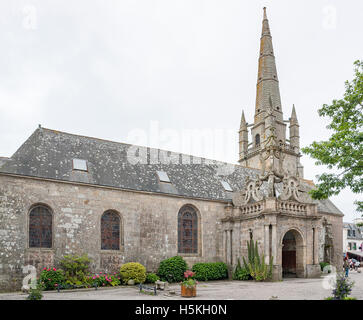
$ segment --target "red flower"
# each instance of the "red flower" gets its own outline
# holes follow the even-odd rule
[[[184,277],[186,278],[193,277],[195,274],[196,273],[189,270],[186,270],[188,271],[184,272]]]

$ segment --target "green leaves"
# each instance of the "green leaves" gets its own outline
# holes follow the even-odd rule
[[[311,190],[310,193],[313,199],[325,199],[333,195],[339,194],[341,190],[349,187],[353,193],[362,193],[363,189],[363,102],[363,61],[357,60],[354,64],[355,78],[350,82],[346,81],[345,84],[346,91],[343,98],[338,100],[333,100],[331,105],[325,104],[318,112],[321,117],[330,117],[330,122],[327,128],[333,132],[327,141],[314,142],[309,146],[302,149],[303,153],[307,154],[316,160],[315,165],[326,165],[332,172],[323,173],[318,178],[318,183],[315,189]],[[363,212],[363,201],[356,201],[357,211]]]
[[[194,264],[192,270],[196,273],[195,275],[195,279],[202,281],[217,280],[224,279],[228,278],[228,268],[226,264],[222,262],[216,262],[212,263],[198,263]]]
[[[258,250],[258,245],[257,240],[254,245],[254,243],[252,239],[247,243],[248,247],[248,264],[243,256],[243,260],[245,268],[249,273],[253,279],[257,281],[261,281],[272,278],[273,258],[271,255],[269,262],[269,265],[266,265],[265,258],[264,254],[260,257]]]
[[[169,283],[182,281],[184,278],[184,273],[187,269],[187,264],[183,258],[179,256],[175,256],[164,260],[160,262],[159,268],[157,273],[163,281],[168,281]]]

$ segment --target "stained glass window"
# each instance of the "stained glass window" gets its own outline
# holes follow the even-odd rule
[[[101,250],[120,250],[120,216],[116,212],[112,211],[107,211],[102,215],[101,222]]]
[[[186,205],[181,208],[178,215],[178,253],[198,253],[198,217],[196,211],[192,206]]]
[[[52,215],[49,209],[45,206],[38,206],[34,207],[31,211],[29,215],[29,247],[40,248],[52,248]]]

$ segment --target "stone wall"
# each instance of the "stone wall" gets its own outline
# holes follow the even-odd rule
[[[93,260],[92,271],[115,272],[122,263],[135,261],[144,264],[148,271],[155,271],[162,259],[177,255],[177,217],[179,209],[185,204],[191,204],[197,208],[200,218],[199,253],[184,257],[190,265],[200,261],[218,261],[219,238],[217,232],[219,225],[218,221],[223,215],[225,203],[182,198],[153,194],[74,184],[0,175],[0,290],[10,290],[19,289],[23,278],[22,267],[28,264],[35,265],[39,272],[42,267],[56,265],[65,254],[79,254],[88,253]],[[31,206],[38,203],[46,204],[53,210],[53,249],[40,249],[28,248],[28,214]],[[122,216],[123,234],[121,251],[100,250],[101,244],[100,225],[101,215],[108,209],[116,210]]]

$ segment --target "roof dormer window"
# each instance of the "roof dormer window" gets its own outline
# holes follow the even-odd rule
[[[225,191],[233,192],[233,190],[228,182],[224,181],[221,181],[222,186],[224,187]]]
[[[160,182],[165,182],[169,183],[171,182],[166,172],[162,171],[157,171],[157,174]]]
[[[73,159],[73,170],[85,171],[86,173],[88,170],[87,161],[82,159]]]

